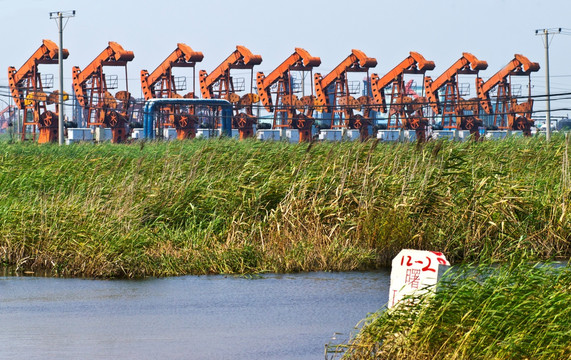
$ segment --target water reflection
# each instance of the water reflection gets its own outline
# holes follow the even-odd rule
[[[66,359],[89,358],[153,359],[158,358],[183,359],[323,359],[323,347],[335,332],[350,332],[355,324],[369,313],[377,310],[388,301],[389,271],[348,273],[311,273],[287,275],[265,275],[260,277],[190,276],[171,278],[136,280],[96,280],[29,277],[0,277],[0,357],[39,359],[51,358]]]

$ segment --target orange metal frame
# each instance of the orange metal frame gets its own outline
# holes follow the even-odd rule
[[[266,77],[263,72],[257,72],[257,89],[262,103],[268,111],[274,113],[273,127],[295,128],[308,130],[310,136],[313,120],[311,112],[313,108],[314,99],[312,90],[312,94],[299,99],[294,93],[292,81],[292,71],[299,71],[303,72],[308,71],[312,72],[313,68],[318,66],[322,63],[320,58],[311,56],[307,51],[301,48],[295,48],[296,51]],[[272,100],[271,87],[277,83],[277,89],[275,92],[275,100]],[[305,114],[298,114],[298,110],[307,111]],[[301,136],[300,141],[309,140]]]
[[[196,63],[202,61],[204,56],[201,52],[194,51],[187,45],[182,43],[178,43],[176,48],[150,75],[147,70],[141,70],[141,79],[142,89],[145,100],[156,98],[171,98],[177,95],[177,90],[174,83],[174,77],[171,70],[175,67],[190,67],[195,68]],[[195,98],[194,89],[193,93],[186,96],[188,98]],[[162,85],[157,89],[159,83]]]
[[[0,111],[0,130],[4,130],[8,127],[10,122],[14,120],[14,116],[16,113],[16,107],[11,105],[8,106]],[[7,119],[5,115],[7,112],[8,114]]]
[[[259,101],[258,95],[253,93],[253,67],[261,63],[263,58],[259,55],[254,55],[250,50],[243,46],[237,46],[235,51],[226,59],[213,71],[209,75],[203,69],[199,73],[201,92],[204,99],[218,98],[227,100],[233,104],[234,114],[231,127],[239,129],[240,139],[242,139],[253,136],[253,126],[257,121],[252,112],[252,108],[253,104]],[[245,94],[241,98],[236,94],[232,80],[231,73],[231,69],[247,69],[251,70],[251,76],[250,93]],[[214,85],[218,83],[218,90],[214,91]],[[247,112],[239,112],[243,108]]]
[[[100,126],[112,128],[113,136],[112,142],[120,142],[126,140],[126,124],[128,116],[127,114],[130,102],[130,94],[128,91],[127,63],[134,59],[134,52],[124,50],[122,46],[115,42],[109,42],[107,47],[82,71],[78,66],[73,66],[73,86],[76,97],[80,105],[84,110],[87,126]],[[125,91],[120,91],[114,96],[109,93],[103,68],[106,66],[124,67],[125,71]],[[117,100],[119,100],[121,107],[117,110]]]
[[[349,83],[346,75],[349,72],[366,72],[368,77],[369,69],[377,65],[377,60],[366,56],[362,51],[353,49],[351,54],[344,60],[332,71],[324,77],[317,72],[314,76],[314,82],[316,97],[315,103],[318,110],[332,112],[332,128],[339,128],[360,129],[362,139],[368,136],[367,127],[371,120],[367,118],[369,108],[370,100],[368,96],[363,96],[358,100],[354,99],[349,92]],[[365,106],[365,113],[364,117],[360,115],[354,115],[352,110]],[[333,103],[330,103],[328,89],[330,86],[334,86],[333,93]]]
[[[44,93],[38,65],[43,64],[57,64],[59,60],[58,57],[58,46],[50,40],[43,40],[42,44],[26,62],[17,71],[15,67],[10,66],[8,69],[8,76],[10,91],[16,105],[20,109],[25,111],[21,136],[23,141],[25,139],[26,127],[31,126],[34,140],[36,135],[36,128],[40,129],[39,143],[52,142],[57,140],[57,124],[55,120],[58,116],[59,110],[55,101],[56,107],[55,113],[47,110],[47,105],[51,104],[54,96],[48,96]],[[65,60],[70,54],[67,49],[62,49],[62,54]],[[28,120],[28,111],[32,111],[32,121]]]
[[[375,105],[378,105],[383,113],[387,112],[386,105],[385,88],[392,84],[391,94],[391,98],[388,121],[388,129],[404,127],[408,128],[407,124],[413,124],[412,113],[406,110],[414,107],[416,120],[423,117],[421,106],[415,106],[409,103],[413,100],[408,96],[407,86],[405,85],[404,74],[420,74],[424,75],[426,71],[435,69],[435,65],[433,61],[426,60],[421,54],[414,52],[410,52],[410,55],[389,72],[380,79],[377,74],[371,74],[371,89]],[[395,120],[391,122],[393,115]]]
[[[478,127],[483,122],[478,118],[477,107],[468,106],[470,103],[461,98],[458,85],[458,74],[467,74],[476,75],[476,83],[478,80],[478,74],[480,70],[485,70],[488,66],[487,62],[479,60],[473,55],[465,52],[459,60],[458,60],[441,75],[433,81],[430,76],[426,76],[424,81],[426,97],[435,114],[442,114],[442,126],[446,129],[451,129],[455,128],[469,130],[477,136]],[[444,87],[444,102],[440,103],[438,92]],[[475,114],[464,116],[465,110],[475,110]]]
[[[141,84],[145,100],[149,100],[155,98],[176,98],[180,97],[189,98],[195,98],[195,89],[193,84],[193,91],[183,96],[179,95],[176,88],[175,79],[172,72],[174,67],[192,67],[194,71],[197,62],[202,61],[204,56],[201,52],[194,51],[187,45],[182,43],[178,43],[176,48],[150,75],[147,70],[141,70]],[[186,106],[187,110],[183,111],[180,105],[172,105],[165,108],[167,113],[156,122],[157,128],[168,127],[173,127],[177,130],[177,139],[194,138],[196,134],[196,124],[198,120],[194,114],[194,106]]]
[[[259,65],[262,61],[262,57],[259,55],[254,55],[250,50],[243,46],[237,46],[235,51],[214,70],[209,75],[205,70],[200,70],[199,74],[202,97],[205,99],[218,98],[229,100],[229,95],[234,93],[230,69],[248,69],[252,70],[255,65]],[[218,94],[215,94],[212,86],[218,82],[220,83]]]
[[[531,115],[533,107],[533,101],[531,98],[531,86],[528,86],[528,101],[518,104],[517,100],[511,95],[511,76],[528,76],[528,82],[531,82],[530,76],[532,72],[537,72],[540,68],[539,64],[535,62],[531,62],[527,57],[519,54],[515,54],[513,59],[503,68],[485,82],[481,78],[477,83],[477,90],[480,101],[480,105],[486,114],[492,114],[492,105],[489,92],[497,86],[496,103],[496,110],[494,113],[494,125],[500,129],[521,130],[527,135],[531,135],[531,127],[534,123],[531,119]]]

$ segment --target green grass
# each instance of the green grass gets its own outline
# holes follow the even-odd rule
[[[484,263],[476,267],[462,267],[441,282],[434,298],[421,297],[417,306],[403,304],[391,310],[381,311],[370,316],[361,330],[349,343],[341,346],[346,349],[344,359],[468,359],[472,360],[505,359],[563,360],[571,357],[571,266],[555,268],[549,265],[534,265],[519,258],[509,261],[497,268]]]
[[[28,270],[52,269],[58,275],[101,277],[167,276],[184,274],[361,270],[385,267],[401,248],[442,250],[452,262],[505,259],[510,253],[522,250],[538,259],[569,258],[571,233],[569,206],[571,179],[569,171],[569,140],[555,136],[549,144],[541,139],[513,139],[475,143],[432,142],[427,144],[339,143],[293,144],[270,142],[222,140],[65,146],[0,142],[0,263]]]

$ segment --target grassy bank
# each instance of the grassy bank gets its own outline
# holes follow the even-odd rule
[[[464,267],[439,284],[439,289],[433,299],[422,298],[418,307],[404,305],[392,311],[385,311],[372,315],[356,337],[348,344],[344,359],[468,359],[472,360],[501,359],[521,359],[554,360],[571,359],[571,267],[557,268],[545,265],[534,265],[519,259],[506,263],[498,268],[483,263],[476,268]]]
[[[220,140],[120,145],[76,145],[68,146],[0,143],[0,262],[23,269],[53,269],[57,274],[108,277],[157,276],[187,274],[371,269],[386,266],[402,247],[444,251],[452,262],[490,259],[501,260],[515,250],[523,250],[539,259],[571,257],[569,141],[557,136],[549,144],[540,139],[514,139],[496,142],[468,143],[433,142],[419,147],[415,144],[343,143],[290,144],[270,142]]]

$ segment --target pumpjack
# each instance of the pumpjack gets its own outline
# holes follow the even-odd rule
[[[458,79],[459,74],[465,74],[476,75],[476,84],[478,81],[478,74],[480,70],[485,70],[488,66],[487,62],[479,60],[473,55],[465,52],[461,57],[440,76],[433,81],[431,77],[425,76],[424,84],[426,97],[432,108],[434,113],[442,116],[442,128],[449,129],[468,130],[476,141],[479,137],[479,127],[483,126],[483,122],[479,116],[478,111],[478,98],[466,100],[462,98],[460,93]],[[444,88],[444,101],[440,102],[438,91]]]
[[[480,79],[477,83],[477,91],[481,106],[485,113],[491,114],[493,110],[490,94],[491,90],[497,88],[496,99],[496,105],[494,115],[493,125],[499,129],[510,130],[521,130],[525,136],[531,136],[531,128],[535,122],[531,119],[531,115],[533,108],[533,101],[531,98],[531,73],[538,71],[540,67],[538,63],[532,62],[526,57],[519,54],[515,54],[513,59],[503,68],[485,82]],[[527,76],[529,84],[528,101],[519,104],[517,100],[512,94],[511,76]]]
[[[209,75],[205,70],[200,70],[199,75],[202,98],[207,99],[218,98],[227,100],[233,104],[234,114],[232,121],[232,127],[238,129],[241,140],[253,136],[253,125],[258,122],[256,118],[253,114],[253,104],[259,102],[259,96],[253,92],[253,67],[261,63],[263,58],[259,55],[254,55],[250,50],[243,46],[237,46],[235,51],[228,57],[214,70]],[[247,69],[251,70],[251,77],[250,92],[240,97],[237,93],[231,74],[231,69]]]
[[[421,74],[424,76],[426,71],[435,69],[435,65],[433,61],[426,60],[421,54],[411,51],[409,56],[381,78],[376,74],[371,74],[371,91],[373,96],[374,104],[380,107],[381,112],[387,113],[385,89],[390,86],[391,88],[387,127],[389,129],[398,129],[415,130],[417,140],[422,142],[426,140],[426,135],[429,122],[424,116],[422,109],[424,100],[420,97],[411,97],[409,88],[405,83],[404,74]]]
[[[332,128],[358,129],[361,140],[369,138],[368,127],[371,123],[370,112],[372,100],[368,95],[364,95],[356,99],[350,94],[349,83],[347,77],[347,73],[352,72],[367,72],[367,80],[369,69],[377,65],[377,60],[366,56],[362,51],[353,49],[350,55],[344,60],[332,71],[324,77],[319,73],[314,74],[314,83],[316,95],[315,105],[317,111],[324,112],[328,112],[332,114]],[[354,114],[354,110],[360,110],[363,109],[363,115]]]
[[[145,100],[149,100],[155,98],[196,98],[194,86],[193,91],[188,93],[183,96],[178,93],[178,90],[184,90],[185,85],[177,85],[177,81],[173,74],[173,68],[178,67],[190,67],[194,70],[197,62],[203,61],[203,54],[192,50],[188,45],[179,42],[176,49],[151,73],[146,70],[141,70],[141,80],[142,88]],[[170,105],[165,108],[165,114],[156,122],[157,128],[172,127],[176,129],[178,139],[194,138],[196,135],[196,127],[198,122],[198,118],[195,114],[193,106]],[[193,82],[195,78],[193,74]]]
[[[42,44],[26,62],[18,70],[14,67],[10,66],[8,69],[8,76],[10,91],[17,107],[25,112],[22,129],[21,139],[25,141],[26,131],[29,126],[33,135],[33,139],[36,140],[36,129],[40,130],[39,131],[38,143],[43,143],[56,142],[58,139],[58,129],[59,105],[57,100],[59,96],[57,92],[50,94],[45,93],[41,75],[38,66],[42,64],[57,64],[59,60],[57,55],[59,50],[56,44],[49,40],[43,40]],[[69,54],[68,49],[62,49],[62,55],[63,59],[67,58]],[[48,110],[48,105],[55,104],[55,111]]]
[[[299,98],[295,93],[292,71],[301,71],[303,76],[306,71],[312,72],[313,68],[320,65],[321,61],[319,57],[313,57],[305,50],[301,48],[295,48],[296,51],[266,77],[263,72],[257,72],[257,89],[262,103],[266,110],[274,114],[273,123],[273,128],[287,128],[298,129],[300,134],[299,139],[300,142],[312,140],[312,128],[314,123],[313,112],[313,106],[315,99],[312,88],[312,94]],[[276,85],[275,96],[275,101],[272,97],[271,87]]]
[[[134,59],[134,52],[124,50],[122,46],[115,42],[109,42],[107,47],[82,71],[78,66],[73,66],[73,86],[77,100],[83,109],[85,118],[88,126],[103,127],[111,128],[113,143],[124,142],[127,138],[128,113],[131,100],[131,95],[128,90],[127,71],[127,63]],[[103,70],[105,66],[124,67],[125,71],[125,90],[118,91],[114,96],[108,91],[114,87],[109,85]]]

